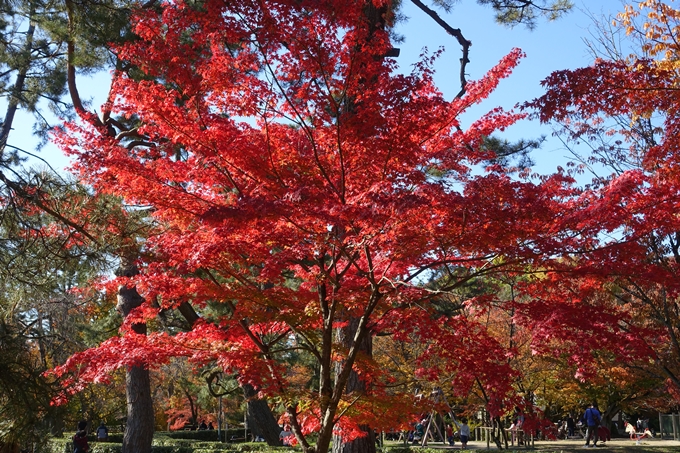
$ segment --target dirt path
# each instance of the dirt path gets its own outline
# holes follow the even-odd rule
[[[535,441],[533,448],[519,447],[510,447],[510,451],[552,451],[557,452],[578,450],[584,452],[590,451],[604,453],[610,452],[623,453],[645,452],[666,453],[680,452],[680,441],[668,440],[663,440],[656,438],[642,440],[639,444],[627,438],[615,438],[596,448],[584,448],[584,439],[580,439],[549,441]],[[434,449],[453,450],[460,450],[461,446],[458,441],[453,447],[445,446],[440,443],[431,443],[426,448]],[[486,442],[478,441],[471,441],[468,445],[468,450],[487,450]],[[490,450],[496,450],[495,446],[491,443]]]

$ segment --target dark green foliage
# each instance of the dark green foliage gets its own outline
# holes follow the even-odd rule
[[[573,8],[573,4],[571,0],[477,0],[477,3],[484,6],[489,6],[495,11],[495,18],[498,23],[508,26],[513,27],[521,24],[532,30],[536,26],[537,22],[540,18],[544,18],[550,21],[557,19],[568,12]],[[449,13],[454,9],[456,3],[458,3],[462,0],[429,0],[432,6]],[[393,4],[398,5],[403,1],[395,2]]]
[[[192,453],[196,451],[193,447],[170,446],[153,446],[151,451],[154,453]]]
[[[35,115],[33,130],[44,139],[52,126],[47,110],[62,118],[73,117],[72,105],[65,98],[67,94],[67,70],[69,61],[82,75],[115,66],[115,58],[110,46],[131,38],[128,27],[131,0],[94,0],[53,2],[44,0],[21,0],[10,2],[5,1],[0,4],[0,96],[7,102],[7,111],[2,119],[5,123],[0,133],[0,155],[2,163],[7,162],[7,154],[14,156],[14,152],[4,148],[4,142],[12,146],[9,136],[17,107]]]
[[[41,373],[46,369],[40,362],[40,356],[29,345],[28,336],[18,321],[10,318],[0,318],[0,361],[2,368],[0,375],[0,445],[24,445],[29,440],[41,439],[46,437],[50,430],[49,422],[58,414],[59,409],[49,405],[50,399],[57,390]]]
[[[45,437],[48,432],[58,433],[81,417],[83,411],[72,418],[53,415],[59,410],[49,404],[55,393],[42,373],[57,363],[62,363],[73,353],[112,334],[111,325],[103,327],[95,321],[108,317],[110,304],[94,302],[91,313],[74,309],[79,302],[71,290],[92,277],[93,261],[106,262],[105,252],[84,246],[84,240],[72,241],[74,235],[88,236],[81,227],[88,222],[67,222],[77,209],[72,201],[86,199],[80,188],[43,173],[25,173],[20,167],[24,158],[35,150],[21,150],[10,135],[18,122],[27,120],[16,115],[22,110],[34,115],[33,129],[44,141],[54,122],[74,116],[66,86],[74,80],[75,68],[80,74],[94,72],[114,65],[116,59],[109,46],[129,38],[129,12],[134,0],[0,0],[0,97],[6,109],[0,116],[0,196],[4,200],[0,212],[0,317],[3,323],[3,352],[17,360],[17,366],[8,359],[8,373],[3,368],[0,395],[0,448],[10,449]],[[96,315],[77,325],[86,316],[96,311]],[[102,411],[90,404],[86,411]],[[48,111],[60,117],[53,120]],[[55,220],[63,221],[62,225],[54,225]]]
[[[50,378],[43,375],[56,360],[64,360],[74,351],[73,344],[77,339],[72,317],[67,313],[73,298],[69,293],[76,284],[85,280],[88,266],[79,252],[72,254],[62,249],[63,239],[44,233],[50,219],[9,196],[0,210],[0,361],[2,368],[0,375],[0,445],[27,445],[61,430],[64,408],[50,405],[51,399],[57,395],[58,387]],[[46,183],[47,177],[36,175],[26,175],[25,179],[37,185]]]
[[[82,284],[106,267],[106,259],[81,246],[64,247],[69,235],[55,234],[53,218],[38,211],[19,196],[11,196],[0,209],[0,361],[2,369],[0,373],[0,444],[24,446],[61,433],[65,426],[73,426],[82,416],[82,408],[74,409],[83,399],[74,399],[70,406],[56,406],[49,404],[62,388],[53,379],[43,374],[55,364],[63,362],[72,354],[111,335],[105,330],[112,313],[111,302],[101,299],[101,294],[96,292],[83,298],[72,293],[72,289]],[[51,197],[50,207],[56,211],[69,210],[78,199],[83,197],[82,189],[43,173],[21,175],[28,185],[23,187]],[[78,307],[85,300],[93,304],[89,314]],[[113,402],[116,396],[104,397],[100,391],[92,401],[106,400]],[[86,404],[88,411],[95,411],[96,405]]]
[[[551,20],[555,20],[567,12],[573,7],[573,3],[569,0],[477,0],[479,4],[492,7],[496,14],[496,19],[499,23],[510,26],[522,24],[531,29],[535,27],[537,20],[541,17]]]
[[[523,169],[531,167],[534,163],[529,154],[538,149],[544,140],[544,137],[534,140],[528,140],[522,139],[516,142],[512,143],[507,140],[496,137],[486,137],[482,146],[482,150],[490,150],[494,152],[496,157],[487,163],[499,164],[503,166],[514,166]]]

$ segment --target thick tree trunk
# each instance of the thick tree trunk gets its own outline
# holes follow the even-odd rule
[[[122,453],[150,453],[153,438],[154,426],[154,416],[150,385],[150,377],[148,369],[142,366],[131,366],[126,371],[127,422],[122,445]],[[144,299],[140,296],[135,287],[120,286],[118,293],[117,309],[125,317],[134,309],[142,304]],[[118,271],[117,275],[131,277],[138,273],[135,265],[124,262]],[[137,323],[132,326],[133,330],[139,334],[146,334],[146,324]]]
[[[128,369],[126,375],[127,417],[127,422],[123,440],[122,453],[143,453],[150,452],[154,430],[154,414],[152,400],[150,390],[150,378],[148,369],[137,366]]]
[[[611,430],[613,417],[618,413],[621,409],[620,405],[615,403],[608,403],[604,408],[601,414],[601,418],[603,425]],[[616,425],[617,431],[621,432],[620,431],[621,426]]]
[[[252,431],[254,435],[258,435],[264,438],[265,442],[270,446],[281,446],[282,443],[279,437],[281,430],[266,400],[257,398],[257,393],[254,387],[248,384],[242,386],[247,404],[247,419]]]
[[[360,428],[366,434],[352,441],[345,442],[338,436],[334,436],[332,449],[333,453],[376,453],[375,437],[373,429],[363,424]],[[352,318],[346,327],[338,330],[338,340],[344,346],[349,348],[355,336],[359,322],[359,318]],[[365,383],[361,380],[356,372],[352,369],[345,390],[346,393],[366,393],[367,389]],[[372,335],[365,335],[359,346],[361,353],[372,358]]]

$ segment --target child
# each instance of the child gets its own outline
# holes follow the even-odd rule
[[[449,445],[452,446],[455,444],[454,435],[453,429],[451,425],[447,424],[446,427],[446,434]]]
[[[462,423],[460,427],[460,438],[462,446],[462,449],[465,449],[470,436],[470,428],[468,424],[466,419],[462,419]]]

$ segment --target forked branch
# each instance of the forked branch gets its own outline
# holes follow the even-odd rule
[[[461,98],[465,93],[467,82],[465,74],[466,65],[469,63],[469,49],[472,44],[473,43],[464,37],[460,29],[454,29],[433,10],[419,0],[410,0],[418,7],[427,14],[448,33],[456,38],[458,42],[462,47],[462,56],[460,59],[460,79],[461,89],[455,98]]]

